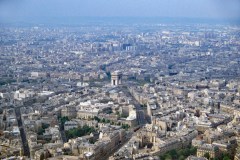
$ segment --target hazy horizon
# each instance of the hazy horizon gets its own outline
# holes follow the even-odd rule
[[[226,22],[240,21],[240,0],[203,0],[199,1],[185,0],[160,0],[162,1],[154,0],[149,1],[147,0],[100,0],[102,1],[96,0],[81,1],[77,0],[44,0],[40,1],[36,0],[0,0],[0,23],[13,22],[27,22],[32,20],[36,22],[38,21],[43,23],[51,21],[55,18],[64,21],[68,18],[73,19],[78,17],[83,19],[88,17],[109,18],[113,17],[118,18],[122,17],[127,18],[155,18],[162,19],[160,18],[181,19],[193,19],[197,20],[206,19],[213,19]]]
[[[198,24],[217,25],[240,25],[240,20],[236,19],[228,19],[228,20],[205,18],[187,18],[181,17],[183,18],[163,17],[38,17],[40,18],[32,17],[23,17],[25,18],[20,18],[16,20],[6,20],[0,18],[0,25],[6,25],[13,26],[11,25],[20,26],[33,26],[37,25],[52,26],[68,26],[89,25],[120,25],[149,24],[149,25],[154,24],[163,24],[184,25]]]

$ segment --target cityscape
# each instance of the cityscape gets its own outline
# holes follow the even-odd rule
[[[56,24],[52,25],[40,23],[0,23],[0,159],[11,160],[153,160],[240,160],[240,25],[229,23],[205,23],[187,22],[183,23],[164,21],[145,21],[140,19],[130,22],[102,19],[101,22],[87,22],[76,24]]]

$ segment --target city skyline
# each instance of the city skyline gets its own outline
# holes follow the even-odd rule
[[[240,160],[240,11],[240,0],[235,0],[137,0],[89,0],[85,1],[69,0],[0,0],[0,159],[9,160],[142,160]]]
[[[199,1],[183,0],[185,1],[171,0],[170,1],[164,0],[160,1],[154,0],[150,1],[142,0],[135,1],[131,0],[130,1],[124,0],[119,1],[115,0],[105,0],[99,1],[95,0],[85,1],[69,0],[71,1],[59,0],[61,1],[54,0],[46,1],[26,0],[20,1],[13,0],[9,1],[0,1],[0,17],[2,22],[7,21],[16,21],[18,20],[23,21],[27,21],[30,19],[38,19],[47,21],[47,18],[58,18],[62,20],[71,17],[140,17],[156,17],[179,18],[206,19],[216,19],[224,21],[228,21],[233,20],[240,21],[240,1],[236,0],[229,1],[223,0],[205,0]]]

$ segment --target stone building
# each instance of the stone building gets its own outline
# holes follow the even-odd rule
[[[240,136],[239,136],[236,138],[237,142],[237,146],[236,153],[234,159],[235,160],[240,160]]]
[[[122,84],[122,73],[118,71],[114,71],[116,72],[111,73],[111,84],[112,86],[116,86]]]
[[[68,107],[64,107],[61,111],[61,116],[63,117],[67,117],[71,119],[74,118],[76,118],[77,114],[76,107],[70,106],[66,106]]]
[[[220,155],[219,149],[218,147],[211,144],[204,144],[200,146],[199,146],[197,150],[197,157],[203,157],[207,154],[209,154],[210,158],[216,158],[220,157],[221,153]]]

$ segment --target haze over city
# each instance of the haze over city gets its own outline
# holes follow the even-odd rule
[[[240,1],[238,0],[193,0],[150,0],[152,1],[146,0],[90,0],[86,1],[72,0],[22,0],[21,1],[15,0],[2,0],[0,3],[0,16],[3,20],[8,21],[13,21],[34,19],[34,17],[43,21],[44,21],[44,18],[58,18],[62,20],[69,18],[76,17],[136,17],[153,17],[178,18],[215,19],[227,21],[232,20],[239,21],[240,17]]]
[[[0,0],[0,159],[7,160],[183,160],[240,160],[240,0],[85,0]]]

